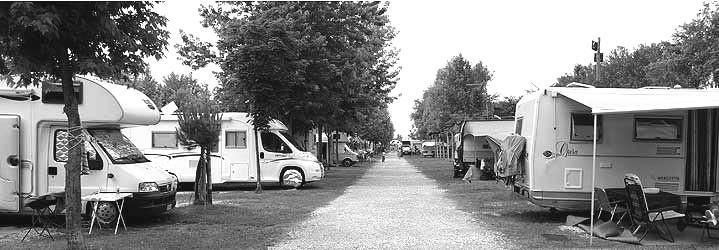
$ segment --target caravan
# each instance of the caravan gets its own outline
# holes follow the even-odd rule
[[[109,192],[132,193],[132,197],[126,200],[125,211],[131,214],[149,214],[162,212],[174,208],[176,181],[175,177],[148,161],[136,147],[120,133],[120,128],[154,124],[159,121],[159,112],[151,100],[137,90],[88,78],[76,77],[74,87],[86,140],[74,144],[68,133],[67,119],[63,111],[64,104],[61,83],[44,83],[39,87],[0,90],[0,139],[4,144],[0,150],[0,213],[32,213],[24,204],[35,197],[65,191],[65,165],[68,159],[69,148],[75,145],[84,147],[89,173],[81,176],[81,195],[89,195],[96,192]],[[106,224],[118,217],[118,210],[114,203],[100,203],[102,212],[97,219]],[[88,214],[87,204],[83,202],[82,212]]]
[[[455,141],[458,142],[455,149],[455,154],[454,177],[460,177],[464,176],[468,168],[475,166],[479,160],[485,159],[486,166],[493,166],[496,159],[496,154],[503,140],[514,131],[514,120],[470,120],[462,123],[460,133],[455,135]]]
[[[594,187],[607,188],[624,187],[623,176],[628,173],[637,174],[645,187],[652,187],[681,196],[684,203],[705,204],[716,200],[719,189],[718,167],[719,117],[719,91],[711,90],[655,88],[631,89],[595,88],[586,85],[570,84],[577,87],[554,87],[525,96],[517,103],[515,132],[526,139],[526,154],[522,153],[516,172],[507,174],[513,182],[513,190],[538,205],[546,207],[573,210],[589,210]]]
[[[262,182],[273,182],[288,186],[297,187],[306,183],[322,180],[324,174],[324,169],[322,165],[312,153],[308,152],[287,133],[287,127],[281,122],[277,120],[270,121],[269,130],[259,132],[259,138],[255,139],[254,128],[247,113],[237,113],[222,113],[221,130],[218,147],[211,149],[212,183],[255,182],[257,177],[255,141],[259,142],[259,152]],[[123,133],[131,139],[144,153],[157,160],[163,168],[172,173],[176,174],[181,183],[193,183],[195,179],[195,171],[199,155],[199,149],[186,148],[180,144],[176,132],[178,128],[178,117],[169,106],[164,107],[160,122],[156,125],[124,129]]]

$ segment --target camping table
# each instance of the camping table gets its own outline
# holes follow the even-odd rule
[[[651,194],[645,193],[647,205],[649,209],[662,208],[672,207],[676,210],[680,210],[681,206],[681,197],[678,195],[662,191],[656,194]],[[627,194],[625,188],[606,188],[605,190],[609,199],[611,202],[618,201],[622,201],[626,202],[627,198]]]
[[[114,202],[117,206],[119,210],[118,215],[116,226],[114,233],[116,234],[119,227],[121,221],[126,232],[127,230],[122,213],[123,207],[125,202],[124,199],[132,196],[132,193],[97,193],[82,197],[82,201],[94,202],[92,217],[90,224],[89,234],[91,234],[94,225],[99,202]]]

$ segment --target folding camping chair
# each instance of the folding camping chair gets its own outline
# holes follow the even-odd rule
[[[27,230],[21,241],[24,241],[31,231],[35,231],[40,237],[48,237],[54,240],[54,239],[48,228],[55,225],[54,221],[58,207],[56,207],[54,211],[51,206],[59,205],[63,204],[64,192],[58,193],[48,194],[31,198],[27,202],[25,206],[33,209],[31,225]]]
[[[595,195],[597,198],[599,210],[597,217],[598,220],[601,216],[603,211],[611,213],[610,221],[613,221],[614,216],[617,214],[621,214],[617,222],[619,225],[627,213],[625,206],[625,201],[610,201],[606,192],[603,188],[594,187]]]
[[[633,179],[625,177],[624,179],[625,187],[627,194],[627,204],[632,224],[637,226],[631,234],[636,234],[643,226],[645,230],[639,241],[640,242],[645,237],[649,230],[654,229],[661,238],[670,242],[674,242],[674,238],[666,222],[667,220],[685,218],[684,214],[674,211],[673,207],[654,209],[649,209],[647,204],[646,197],[640,182],[638,182]],[[665,233],[660,226],[663,226],[669,238],[665,238]]]

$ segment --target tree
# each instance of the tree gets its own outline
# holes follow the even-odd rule
[[[210,150],[217,145],[221,131],[221,126],[222,116],[216,103],[212,100],[204,98],[189,98],[190,102],[185,103],[181,113],[177,115],[179,127],[177,131],[178,136],[183,146],[190,147],[200,146],[200,155],[196,169],[193,204],[199,205],[212,204],[212,180]]]
[[[486,85],[493,78],[492,73],[481,61],[473,66],[461,54],[452,58],[445,67],[438,70],[434,84],[427,89],[420,100],[415,100],[413,111],[410,116],[414,123],[415,130],[413,137],[423,139],[429,138],[430,134],[449,132],[458,128],[458,124],[467,119],[476,119],[489,116],[487,105],[491,100],[486,90]]]
[[[374,2],[231,2],[217,7],[202,8],[203,24],[214,29],[220,38],[216,45],[218,53],[213,53],[210,45],[188,35],[180,49],[186,64],[196,68],[212,63],[218,63],[222,71],[219,76],[221,81],[220,91],[240,96],[244,101],[241,108],[246,108],[252,117],[253,124],[260,129],[264,129],[273,117],[295,124],[313,124],[320,134],[323,127],[350,132],[353,123],[365,107],[379,106],[393,100],[388,96],[396,82],[397,72],[395,66],[396,51],[390,48],[395,32],[385,14],[387,6]],[[258,190],[262,189],[258,179]]]
[[[494,106],[495,106],[495,115],[502,117],[510,116],[514,116],[515,115],[516,105],[520,99],[522,97],[514,96],[506,96],[501,100],[496,102]]]
[[[163,29],[167,19],[152,11],[153,3],[149,2],[0,2],[0,72],[11,85],[16,86],[36,85],[47,78],[61,79],[64,96],[64,111],[68,119],[68,128],[81,128],[81,123],[76,99],[73,93],[73,75],[78,74],[95,74],[103,78],[118,77],[124,73],[137,74],[144,72],[146,65],[143,59],[150,56],[160,58],[167,44],[168,32]],[[70,149],[69,159],[66,165],[66,229],[68,248],[77,249],[83,245],[80,223],[81,202],[80,197],[80,146]],[[82,131],[70,129],[70,135],[78,138]]]

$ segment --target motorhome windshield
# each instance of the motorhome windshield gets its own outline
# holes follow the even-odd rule
[[[306,151],[299,143],[295,141],[293,137],[287,133],[283,131],[279,132],[296,148],[301,151]]]
[[[127,164],[149,162],[149,161],[134,144],[121,133],[119,129],[93,129],[88,130],[111,159],[112,162],[116,164]]]

